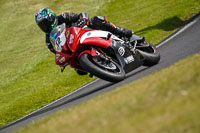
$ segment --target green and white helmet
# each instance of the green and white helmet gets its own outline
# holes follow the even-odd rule
[[[56,15],[51,9],[47,8],[44,8],[40,10],[36,13],[35,18],[35,20],[37,24],[40,28],[40,29],[46,33],[50,33],[52,29],[53,29],[57,26],[58,22],[56,16]]]

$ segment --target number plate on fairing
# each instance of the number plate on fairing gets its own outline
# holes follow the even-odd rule
[[[61,52],[62,50],[62,45],[63,47],[66,42],[66,38],[65,33],[64,31],[66,27],[65,24],[63,24],[58,26],[53,30],[51,31],[50,36],[50,40],[54,47],[55,47],[56,51]]]

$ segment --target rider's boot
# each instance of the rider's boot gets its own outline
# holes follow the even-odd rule
[[[112,33],[119,36],[120,38],[125,37],[129,39],[129,37],[130,39],[133,34],[133,31],[128,29],[122,28],[118,26],[116,26],[111,23],[109,25],[113,26],[112,27],[111,32],[112,30]]]

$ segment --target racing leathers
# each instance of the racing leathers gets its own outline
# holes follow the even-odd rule
[[[81,28],[86,25],[91,28],[94,29],[108,31],[114,34],[119,36],[120,37],[125,37],[130,38],[132,35],[132,30],[125,29],[118,26],[116,26],[108,21],[106,17],[98,16],[96,16],[92,18],[91,17],[90,21],[87,13],[82,13],[78,14],[66,12],[58,16],[55,17],[57,17],[58,25],[60,25],[64,23],[69,27],[74,26],[81,27]],[[46,33],[46,44],[49,50],[55,54],[56,52],[52,45],[50,41],[50,33]]]

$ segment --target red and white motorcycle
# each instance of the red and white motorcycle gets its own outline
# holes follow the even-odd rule
[[[154,65],[158,63],[160,59],[160,55],[155,48],[155,47],[148,42],[143,38],[136,35],[132,36],[129,42],[125,41],[121,39],[109,32],[105,31],[84,28],[72,27],[68,27],[64,24],[58,26],[53,30],[51,31],[50,35],[50,39],[56,50],[56,55],[55,60],[57,65],[61,66],[64,69],[68,64],[73,68],[83,71],[87,72],[100,78],[112,82],[117,82],[125,79],[125,74],[143,65],[146,66],[150,66]]]

